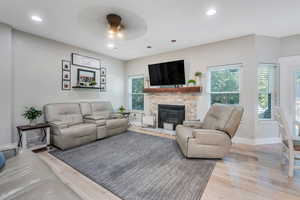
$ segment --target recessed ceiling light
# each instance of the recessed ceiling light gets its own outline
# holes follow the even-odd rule
[[[40,16],[34,15],[30,17],[32,18],[31,19],[34,21],[38,22],[42,22],[43,20]]]
[[[177,41],[173,39],[173,40],[170,41],[173,43],[175,43]]]
[[[147,46],[148,49],[152,48],[152,46]]]
[[[116,46],[114,44],[110,43],[106,46],[109,48],[112,49]]]
[[[207,9],[206,15],[211,16],[216,14],[216,10],[214,9],[209,9],[208,11]]]

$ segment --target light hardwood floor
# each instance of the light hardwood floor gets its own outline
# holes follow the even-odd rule
[[[234,144],[230,154],[222,160],[218,161],[206,188],[201,200],[272,200],[300,200],[300,171],[296,171],[294,179],[287,177],[287,166],[281,165],[280,154],[280,145],[263,145],[255,146],[238,144]],[[119,198],[105,189],[84,176],[66,164],[52,156],[47,151],[38,153],[39,157],[45,161],[63,181],[67,184],[85,200],[119,200]],[[166,137],[175,139],[174,137],[143,131],[143,133]]]

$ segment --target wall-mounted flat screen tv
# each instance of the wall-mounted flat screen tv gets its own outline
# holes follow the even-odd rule
[[[179,60],[177,61],[167,62],[163,63],[153,64],[148,65],[149,74],[150,80],[150,85],[152,86],[167,85],[184,85],[185,83],[185,75],[184,64],[184,60]]]

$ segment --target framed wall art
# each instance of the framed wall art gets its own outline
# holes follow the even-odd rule
[[[62,60],[62,70],[67,71],[71,71],[71,62],[66,60]]]
[[[96,81],[96,72],[91,70],[79,69],[77,71],[77,84],[81,86],[90,86],[90,83]]]
[[[62,81],[62,90],[71,90],[71,81]]]
[[[97,69],[99,70],[100,68],[100,61],[99,59],[87,56],[80,55],[80,54],[73,53],[71,54],[72,60],[72,64],[78,66],[90,68]]]
[[[71,61],[63,60],[62,61],[62,90],[71,90]]]

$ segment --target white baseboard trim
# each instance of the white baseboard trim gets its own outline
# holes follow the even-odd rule
[[[281,142],[281,138],[277,137],[271,138],[265,138],[253,139],[238,137],[234,137],[232,141],[234,143],[244,144],[255,145],[269,144],[273,144],[280,143]]]

